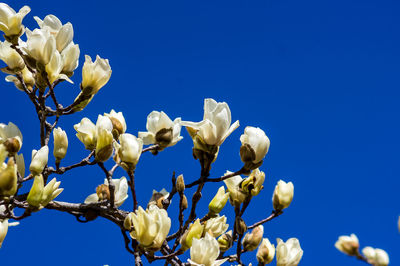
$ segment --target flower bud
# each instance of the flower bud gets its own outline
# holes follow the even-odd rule
[[[91,122],[91,120],[87,118],[83,118],[79,124],[74,124],[74,128],[77,132],[76,136],[77,136],[80,141],[84,144],[86,149],[91,150],[92,150],[96,148],[96,142],[97,138],[96,133],[96,128],[95,124]]]
[[[243,203],[248,195],[241,189],[240,184],[241,184],[243,180],[240,175],[235,175],[237,176],[234,176],[224,180],[224,182],[226,185],[229,192],[229,199],[231,204],[235,207],[240,206],[241,203]],[[228,171],[224,174],[227,175],[233,173],[229,171]]]
[[[352,256],[357,255],[359,251],[358,252],[359,246],[359,242],[357,236],[354,234],[349,235],[351,236],[340,236],[338,240],[336,241],[335,246],[338,250],[348,255]]]
[[[216,194],[209,204],[209,212],[214,215],[220,213],[226,204],[229,198],[229,193],[225,193],[225,189],[224,186],[221,186],[218,190]]]
[[[253,229],[251,233],[246,233],[246,234],[243,239],[242,244],[244,248],[245,251],[252,251],[256,249],[260,243],[263,237],[264,230],[263,225],[259,225]]]
[[[113,140],[113,136],[111,132],[105,129],[102,128],[97,131],[96,156],[96,160],[103,162],[107,161],[111,156],[113,152],[113,144],[112,146]]]
[[[133,135],[128,133],[125,133],[120,135],[119,139],[120,143],[120,147],[119,147],[117,152],[118,156],[121,161],[121,165],[125,169],[129,171],[135,169],[136,165],[138,162],[142,152],[143,147],[143,143],[141,139],[137,138]]]
[[[221,252],[225,252],[231,248],[233,244],[232,231],[233,230],[231,230],[226,233],[222,235],[218,238],[219,247]]]
[[[109,63],[108,59],[103,59],[97,56],[95,62],[92,62],[91,56],[85,55],[85,62],[82,69],[82,81],[81,86],[82,92],[86,95],[93,95],[97,93],[109,80],[112,72]]]
[[[176,188],[178,192],[183,192],[185,189],[185,184],[184,180],[183,175],[179,175],[177,178],[176,184]]]
[[[187,198],[184,194],[182,197],[182,209],[184,210],[188,208],[188,203]]]
[[[265,179],[265,173],[261,171],[257,168],[258,169],[253,170],[248,178],[244,179],[242,183],[241,182],[241,187],[244,192],[253,196],[254,196],[258,195],[263,188],[263,184]]]
[[[62,72],[60,72],[70,77],[71,77],[74,71],[78,66],[79,62],[79,58],[80,52],[79,45],[72,42],[61,52],[61,54],[63,61],[63,65]]]
[[[196,219],[196,221],[190,225],[188,230],[185,232],[180,241],[181,247],[183,250],[187,250],[188,249],[192,246],[192,242],[194,238],[200,239],[203,233],[204,229],[203,225],[200,224],[200,220],[198,219]]]
[[[375,266],[387,266],[389,263],[389,257],[385,250],[379,249],[375,249],[369,246],[362,249],[362,251],[363,255],[368,259],[368,263],[369,263]]]
[[[44,168],[47,164],[48,160],[48,154],[49,150],[47,145],[42,147],[41,148],[39,151],[35,150],[32,151],[32,160],[30,166],[30,170],[33,175],[37,175],[41,174]]]
[[[55,129],[54,129],[53,133],[54,143],[54,147],[53,154],[56,159],[58,162],[65,157],[67,151],[68,145],[68,140],[66,132],[59,127]]]
[[[244,234],[247,230],[247,226],[244,221],[240,216],[237,216],[235,220],[235,224],[236,232],[239,234]]]
[[[113,130],[112,130],[114,138],[117,139],[118,139],[119,135],[125,133],[127,126],[123,115],[122,112],[118,112],[118,113],[113,110],[109,113],[110,114],[104,113],[104,116],[108,117],[111,121],[113,126]]]
[[[243,135],[241,135],[240,140],[242,144],[240,151],[241,158],[245,165],[248,170],[252,170],[258,168],[262,163],[263,159],[267,153],[270,145],[270,142],[264,131],[259,128],[251,127],[246,127]]]
[[[96,189],[96,193],[99,201],[106,200],[110,200],[110,193],[109,186],[104,184],[100,184]]]
[[[268,238],[264,238],[261,243],[257,251],[256,257],[258,262],[262,265],[269,264],[273,259],[275,255],[275,246],[272,244],[270,242]]]
[[[4,167],[5,164],[3,164],[3,168],[0,164],[0,196],[2,197],[6,197],[11,196],[15,194],[17,190],[17,168],[16,166],[13,158],[9,158],[7,165]]]
[[[273,195],[273,206],[276,211],[280,211],[288,207],[292,201],[294,193],[294,187],[292,182],[287,183],[281,180],[279,180],[275,188]]]
[[[42,195],[44,187],[44,183],[43,176],[40,174],[35,176],[33,184],[29,193],[27,197],[27,201],[29,204],[30,205],[35,207],[39,207],[42,199]]]

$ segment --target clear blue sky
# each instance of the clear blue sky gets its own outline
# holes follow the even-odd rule
[[[37,27],[32,15],[43,16],[54,13],[64,22],[70,21],[74,26],[74,40],[81,48],[81,67],[84,54],[109,58],[113,71],[111,79],[84,111],[61,120],[60,126],[69,134],[70,149],[63,163],[68,166],[86,155],[82,145],[74,135],[73,125],[85,116],[95,121],[99,113],[109,112],[113,108],[124,113],[130,134],[145,130],[146,116],[153,110],[163,110],[172,118],[180,116],[185,120],[198,121],[202,118],[203,98],[210,97],[229,103],[234,120],[239,119],[242,126],[232,134],[222,146],[217,162],[213,166],[211,177],[221,176],[226,170],[236,171],[242,166],[239,155],[240,137],[246,125],[262,127],[270,138],[272,145],[262,168],[267,174],[264,191],[254,199],[244,217],[249,224],[270,214],[272,190],[278,180],[294,181],[295,189],[294,202],[281,217],[265,225],[265,236],[271,239],[298,237],[305,254],[300,265],[364,265],[338,252],[333,245],[339,235],[356,233],[362,246],[369,245],[385,249],[389,254],[392,265],[400,265],[399,251],[400,237],[396,223],[400,212],[398,203],[400,134],[399,117],[400,29],[399,1],[345,0],[187,1],[84,1],[18,0],[6,2],[17,9],[26,4],[33,8],[24,23],[30,28]],[[20,226],[10,229],[0,253],[2,265],[132,265],[132,256],[125,251],[119,228],[101,218],[86,224],[77,223],[72,215],[44,210],[21,222]],[[187,182],[199,177],[199,163],[191,158],[192,141],[184,129],[184,139],[177,145],[162,152],[156,157],[145,153],[136,169],[140,205],[146,205],[153,189],[170,188],[170,177],[173,170],[184,175]],[[0,122],[14,121],[24,133],[23,152],[29,164],[30,151],[39,145],[39,127],[30,102],[22,92],[3,82]],[[61,179],[65,191],[59,196],[59,200],[79,202],[84,200],[104,178],[99,168],[73,171]],[[73,78],[76,86],[60,85],[57,89],[61,103],[69,104],[79,92],[80,67]],[[200,206],[205,214],[207,204],[218,187],[213,184],[206,186]],[[244,257],[245,262],[255,261],[255,253]],[[227,205],[223,213],[232,215],[232,207]],[[131,206],[129,200],[121,207],[128,210]],[[170,213],[176,222],[175,206]]]

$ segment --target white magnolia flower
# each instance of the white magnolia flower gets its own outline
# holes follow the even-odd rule
[[[200,239],[194,238],[192,246],[190,249],[190,259],[187,261],[192,265],[201,266],[199,265],[208,266],[217,266],[222,264],[228,259],[217,260],[220,252],[219,247],[218,241],[213,237],[210,234],[206,233],[205,237]]]
[[[63,69],[64,65],[63,59],[61,55],[58,51],[55,51],[50,61],[46,66],[45,68],[48,75],[49,82],[52,83],[58,79],[65,80],[73,84],[73,81],[69,79],[67,75],[61,73]]]
[[[168,216],[168,214],[165,209],[161,209],[154,205],[145,210],[141,207],[138,208],[135,213],[129,213],[125,220],[124,226],[132,229],[130,233],[131,237],[139,242],[141,246],[147,249],[154,250],[158,250],[161,246],[165,240],[169,232],[171,225],[171,220]]]
[[[95,62],[92,62],[91,56],[85,55],[85,62],[82,69],[82,81],[81,86],[83,93],[88,95],[95,94],[109,81],[112,72],[109,63],[108,59],[103,59],[97,56]]]
[[[218,190],[216,194],[209,204],[209,210],[211,213],[216,214],[220,213],[225,206],[229,198],[229,193],[225,193],[225,189],[224,186],[221,186]]]
[[[240,140],[242,143],[241,153],[241,158],[243,162],[252,162],[253,164],[257,164],[261,162],[264,158],[268,151],[270,144],[270,140],[262,129],[248,126],[246,127],[243,135],[241,135]]]
[[[227,187],[227,189],[229,193],[229,198],[230,202],[233,206],[237,206],[244,202],[247,196],[244,192],[240,187],[240,185],[243,180],[241,176],[239,175],[235,175],[237,176],[234,176],[224,180],[224,182]],[[225,175],[231,174],[233,172],[227,171],[226,171]]]
[[[218,237],[227,231],[229,224],[225,223],[227,222],[227,218],[224,214],[223,216],[219,216],[212,218],[208,219],[205,223],[204,227],[204,231],[213,235],[215,238]]]
[[[43,65],[47,65],[50,61],[56,50],[56,40],[54,36],[46,29],[35,29],[33,32],[27,29],[26,33],[27,37],[27,43],[26,41],[27,46],[23,48],[26,53],[31,57]]]
[[[78,66],[79,64],[79,60],[80,52],[79,45],[72,42],[61,52],[61,55],[63,60],[63,64],[62,73],[66,74],[67,76],[71,76],[74,71]]]
[[[184,121],[180,124],[187,127],[191,136],[195,142],[195,148],[202,149],[202,143],[198,143],[195,137],[199,137],[201,142],[203,142],[207,145],[216,146],[220,146],[224,141],[239,125],[239,121],[237,121],[231,125],[231,113],[228,104],[224,102],[217,103],[214,99],[209,98],[204,100],[204,113],[203,120],[197,123],[193,122]]]
[[[22,142],[23,138],[21,133],[19,129],[16,125],[9,121],[8,125],[1,123],[0,124],[0,143],[3,143],[6,147],[9,152],[18,152],[22,146]]]
[[[0,59],[6,63],[8,67],[8,69],[14,72],[21,71],[25,66],[24,60],[22,58],[16,50],[14,50],[9,42],[5,41],[6,42],[0,42]]]
[[[115,188],[114,192],[114,196],[115,204],[117,207],[121,206],[128,197],[128,185],[127,180],[124,176],[119,179],[112,179],[112,182]],[[99,201],[99,197],[98,197],[97,193],[93,193],[86,198],[84,202],[86,204],[95,203]],[[107,179],[104,179],[104,184],[108,186],[109,185]]]
[[[244,250],[248,251],[252,251],[256,249],[262,240],[263,238],[264,229],[263,225],[259,225],[253,229],[251,233],[247,232],[242,241],[242,244],[244,248]]]
[[[124,167],[128,169],[134,169],[139,160],[140,157],[142,152],[143,146],[143,142],[140,138],[136,138],[133,134],[125,133],[120,135],[119,139],[120,145],[118,148],[117,153],[119,158],[123,164],[121,165]]]
[[[54,141],[54,145],[53,154],[57,161],[59,161],[65,157],[66,155],[67,150],[68,146],[68,138],[66,132],[59,127],[55,129],[54,128],[53,135]]]
[[[272,244],[270,242],[268,238],[264,238],[261,243],[257,251],[256,258],[257,256],[257,261],[262,265],[269,264],[273,259],[275,255],[275,246]]]
[[[45,187],[44,184],[44,180],[42,175],[40,174],[35,176],[33,184],[29,193],[27,197],[27,201],[30,205],[38,208],[42,208],[46,206],[46,205],[57,197],[63,190],[62,188],[58,188],[61,182],[59,181],[57,182],[56,178],[53,178]]]
[[[61,22],[56,16],[52,15],[47,15],[42,21],[38,16],[34,16],[34,18],[38,24],[41,29],[45,29],[47,30],[55,37],[56,41],[56,46],[57,50],[61,53],[64,49],[66,47],[70,44],[73,38],[74,33],[72,24],[69,22],[63,25],[62,24]]]
[[[22,23],[23,18],[30,12],[30,7],[26,6],[22,7],[17,14],[14,9],[13,9],[5,3],[0,3],[0,30],[4,32],[5,36],[10,37],[14,36],[15,35],[19,36],[23,33],[24,27]]]
[[[389,263],[389,258],[388,254],[384,250],[377,248],[376,249],[368,246],[362,249],[362,252],[364,255],[368,260],[371,263],[375,266],[387,266]]]
[[[277,240],[276,255],[277,262],[277,266],[294,266],[298,265],[303,255],[303,250],[302,250],[298,239],[296,238],[291,238],[286,241],[286,243],[282,241],[282,240],[278,238]]]
[[[282,210],[288,207],[292,201],[293,200],[294,192],[294,186],[292,182],[287,183],[281,180],[280,179],[275,187],[275,188],[272,201],[273,201],[273,206],[275,210]]]
[[[96,126],[91,120],[87,118],[83,118],[80,123],[74,125],[74,128],[77,132],[76,136],[85,146],[86,149],[91,150],[95,149],[96,145],[97,136],[96,133]]]
[[[32,89],[35,84],[35,79],[33,75],[28,69],[27,67],[26,67],[21,70],[22,77],[26,87],[29,91],[32,91]],[[4,79],[8,82],[13,82],[17,89],[24,91],[23,85],[22,85],[20,81],[17,77],[12,75],[9,75]]]
[[[126,132],[127,127],[124,116],[123,116],[122,112],[116,112],[112,109],[110,113],[104,113],[104,116],[108,117],[111,121],[113,126],[113,130],[115,130],[117,136]]]
[[[191,247],[194,239],[199,239],[203,235],[204,229],[204,224],[203,226],[200,222],[200,219],[198,218],[193,222],[185,232],[181,238],[180,240],[181,248],[182,250],[186,250]]]
[[[113,126],[111,121],[108,117],[100,115],[99,114],[96,124],[96,135],[97,139],[96,146],[96,159],[103,162],[107,160],[111,157],[113,150],[113,133],[112,135]]]
[[[336,240],[335,246],[338,250],[348,255],[356,255],[358,252],[359,246],[359,242],[357,236],[354,234],[349,235],[351,236],[340,236],[337,241]]]
[[[161,148],[175,145],[178,141],[184,138],[180,136],[181,126],[181,118],[177,118],[173,121],[162,111],[160,112],[156,111],[152,111],[148,116],[146,126],[147,132],[139,132],[139,138],[143,139],[143,143],[146,145],[153,144],[160,144]]]
[[[50,202],[56,198],[64,189],[63,188],[59,188],[61,182],[56,180],[56,178],[53,178],[45,187],[44,185],[43,194],[42,192],[41,206],[45,206]]]
[[[41,174],[48,161],[48,157],[49,149],[47,145],[46,145],[42,147],[37,151],[38,150],[32,150],[32,160],[30,166],[30,170],[33,175],[36,175]]]

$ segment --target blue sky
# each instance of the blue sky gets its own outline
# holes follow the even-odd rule
[[[153,110],[164,110],[171,118],[180,117],[184,120],[199,121],[202,117],[203,99],[209,97],[229,103],[234,120],[240,120],[241,126],[222,145],[218,159],[211,172],[212,177],[220,176],[227,170],[235,171],[241,167],[239,138],[246,125],[262,127],[271,140],[270,150],[261,168],[267,175],[264,191],[253,200],[243,219],[250,224],[267,216],[272,209],[271,198],[274,186],[279,179],[293,182],[295,186],[294,202],[281,217],[265,225],[265,235],[268,239],[298,237],[305,254],[300,265],[359,265],[363,264],[338,252],[333,245],[339,235],[356,233],[362,246],[370,245],[384,249],[389,253],[392,265],[400,265],[398,250],[400,238],[396,223],[400,212],[398,206],[400,131],[399,121],[400,21],[398,13],[400,2],[394,1],[349,0],[321,1],[304,0],[232,1],[32,1],[7,1],[16,10],[26,3],[33,9],[24,22],[30,29],[36,27],[33,14],[42,18],[48,14],[55,14],[64,22],[70,21],[74,26],[74,41],[80,45],[82,66],[84,54],[109,58],[113,71],[111,79],[84,111],[62,119],[60,126],[68,132],[70,147],[64,165],[71,164],[86,156],[86,151],[74,135],[73,125],[85,116],[95,121],[98,115],[113,109],[124,112],[130,134],[145,130],[146,116]],[[85,224],[77,223],[72,215],[44,210],[23,221],[20,226],[11,228],[0,252],[4,265],[132,265],[132,256],[125,251],[122,237],[117,227],[101,219]],[[199,176],[199,165],[191,156],[192,141],[183,129],[184,139],[177,145],[162,152],[156,157],[145,153],[137,169],[138,200],[141,205],[146,205],[153,189],[169,188],[172,171],[184,174],[186,181],[192,181]],[[28,163],[31,150],[39,146],[39,126],[31,105],[26,96],[11,85],[3,82],[0,122],[14,121],[24,134],[23,152]],[[65,190],[58,200],[79,202],[84,200],[105,177],[99,168],[91,168],[73,171],[60,179]],[[73,78],[75,85],[62,84],[57,89],[60,101],[66,106],[79,94],[80,67]],[[206,186],[200,206],[202,215],[218,187],[213,184]],[[176,221],[176,199],[169,215]],[[255,261],[255,253],[244,256],[245,262]],[[233,210],[228,204],[222,213],[232,216]],[[129,200],[122,207],[128,211],[131,207]]]

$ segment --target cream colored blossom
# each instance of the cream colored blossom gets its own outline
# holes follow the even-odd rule
[[[253,229],[251,233],[246,233],[242,241],[242,244],[244,248],[244,250],[248,251],[252,251],[256,249],[262,240],[263,238],[264,229],[263,225],[259,225]]]
[[[10,37],[15,36],[19,36],[23,33],[24,27],[22,23],[23,18],[30,12],[30,7],[26,6],[24,6],[20,9],[18,13],[16,13],[14,9],[13,9],[5,3],[0,3],[0,30],[4,32],[5,36]]]
[[[68,75],[66,76],[71,76],[76,68],[77,68],[79,64],[79,60],[80,52],[79,45],[72,42],[61,52],[61,54],[63,61],[63,67],[61,73]]]
[[[104,116],[108,117],[111,121],[113,126],[113,134],[115,138],[115,135],[117,140],[118,138],[118,136],[126,132],[127,127],[124,116],[123,116],[122,112],[116,112],[112,109],[110,113],[104,113]]]
[[[218,216],[207,220],[204,225],[204,231],[211,234],[214,238],[218,237],[227,231],[229,224],[225,223],[227,222],[227,218],[224,214],[223,216]]]
[[[369,262],[375,266],[387,266],[389,263],[389,258],[388,254],[384,250],[377,248],[376,249],[368,246],[368,247],[363,248],[362,251],[363,255],[368,259],[368,263]]]
[[[91,56],[85,55],[85,62],[82,69],[82,78],[81,89],[84,94],[89,95],[96,94],[109,80],[111,76],[111,68],[108,59],[103,59],[97,56],[95,62],[92,62]]]
[[[0,42],[0,59],[6,63],[8,71],[17,72],[21,71],[25,66],[24,60],[22,58],[19,54],[15,49],[11,48],[11,44],[9,42],[5,41],[6,42]]]
[[[163,112],[153,111],[148,115],[147,120],[146,126],[147,132],[139,132],[138,136],[142,139],[145,145],[154,144],[160,144],[161,149],[167,147],[175,145],[179,141],[184,137],[180,137],[181,125],[181,118],[177,118],[173,121]]]
[[[59,79],[62,80],[66,80],[71,83],[73,83],[73,81],[69,79],[67,75],[61,73],[63,69],[64,65],[63,59],[61,55],[58,51],[55,51],[50,61],[46,66],[45,68],[50,84]]]
[[[122,177],[119,179],[112,179],[112,182],[114,186],[114,202],[117,207],[121,206],[128,197],[128,185],[126,177]],[[85,204],[96,203],[99,201],[99,197],[98,197],[97,193],[94,193],[90,195],[84,200]],[[108,186],[109,185],[107,179],[104,179],[104,184]]]
[[[21,133],[19,129],[16,125],[9,121],[8,125],[1,123],[0,124],[0,144],[4,144],[6,147],[9,153],[15,153],[19,151],[22,146],[22,142],[23,138]]]
[[[195,222],[192,223],[180,239],[181,249],[186,250],[191,247],[194,239],[199,239],[203,235],[204,229],[204,224],[203,226],[200,222],[200,219],[196,219]]]
[[[119,159],[121,162],[123,167],[129,170],[133,170],[138,162],[142,152],[143,147],[143,143],[141,139],[137,138],[133,135],[128,133],[125,133],[120,135],[119,139],[120,145],[117,152]]]
[[[67,152],[68,144],[68,138],[66,132],[59,127],[55,129],[54,128],[53,135],[54,141],[54,145],[53,154],[57,161],[59,161],[65,157]]]
[[[204,113],[203,120],[197,123],[193,122],[183,121],[181,126],[186,126],[190,134],[193,139],[195,149],[202,150],[206,152],[211,152],[207,146],[207,145],[217,147],[221,145],[224,141],[239,125],[239,121],[237,121],[231,125],[231,112],[227,103],[223,102],[218,103],[213,99],[209,98],[204,100]]]
[[[235,175],[237,176],[234,176],[224,180],[224,182],[227,187],[227,189],[229,193],[229,199],[232,206],[237,206],[244,202],[247,196],[247,195],[240,187],[240,185],[243,180],[241,176],[239,175]],[[226,171],[225,175],[231,174],[233,172],[227,171]]]
[[[42,147],[37,151],[38,150],[33,150],[32,153],[32,160],[30,166],[30,170],[33,175],[37,175],[41,173],[46,165],[47,166],[49,149],[47,145],[46,145]]]
[[[35,79],[33,75],[28,69],[27,67],[26,67],[21,70],[21,72],[22,78],[28,91],[32,91],[32,89],[35,84]],[[8,82],[13,82],[16,88],[22,91],[24,91],[23,85],[17,77],[12,75],[8,75],[5,79]]]
[[[263,184],[265,179],[265,173],[261,171],[257,168],[258,169],[253,170],[249,176],[250,177],[245,178],[241,184],[241,187],[244,192],[250,194],[254,196],[258,195],[263,188]]]
[[[284,209],[288,207],[292,201],[294,193],[294,186],[292,182],[287,183],[281,180],[280,179],[275,187],[275,189],[273,195],[273,205],[274,209],[278,211]]]
[[[129,227],[131,229],[130,234],[132,238],[137,240],[141,246],[142,246],[146,249],[153,250],[158,250],[161,246],[165,240],[169,232],[171,225],[171,220],[168,216],[168,214],[165,209],[161,209],[154,205],[150,206],[145,210],[141,207],[138,208],[135,213],[129,213],[125,220],[125,227]]]
[[[263,130],[259,128],[247,126],[249,127],[246,127],[243,135],[241,135],[240,140],[242,142],[242,146],[240,150],[241,160],[246,164],[248,164],[250,170],[258,167],[261,165],[262,161],[267,153],[270,145],[270,141]]]
[[[96,126],[91,120],[87,118],[83,118],[80,123],[74,125],[74,128],[77,132],[76,136],[85,146],[86,149],[91,150],[95,149],[96,145],[97,136],[96,133]]]
[[[27,197],[27,201],[30,205],[38,208],[42,208],[44,207],[58,196],[63,190],[62,188],[59,188],[61,182],[59,181],[57,182],[56,178],[53,178],[45,187],[44,184],[43,176],[41,174],[35,176],[33,184],[29,193]]]
[[[338,250],[350,256],[355,255],[358,253],[359,246],[359,242],[357,236],[354,234],[349,235],[351,236],[340,236],[337,241],[336,240],[335,246]]]
[[[42,21],[38,16],[34,16],[34,18],[38,24],[41,29],[45,29],[49,31],[55,38],[56,42],[56,46],[57,50],[61,53],[64,49],[66,47],[70,44],[73,38],[74,33],[72,24],[69,22],[63,25],[62,24],[61,22],[56,16],[52,15],[47,15]]]
[[[29,30],[26,31],[27,38],[26,47],[24,47],[24,50],[27,54],[29,56],[44,66],[48,64],[55,53],[56,49],[56,40],[54,36],[46,29],[35,29],[33,32]]]
[[[275,246],[272,244],[270,242],[268,238],[264,238],[261,243],[257,251],[256,258],[257,256],[257,261],[262,265],[269,264],[273,259],[275,255]]]
[[[276,254],[277,266],[294,266],[298,265],[303,255],[303,250],[302,250],[298,239],[296,238],[291,238],[284,242],[280,239],[278,237],[277,241]]]
[[[187,261],[192,265],[201,266],[199,265],[208,266],[217,266],[222,264],[228,259],[217,260],[220,252],[218,243],[216,239],[209,234],[207,232],[204,237],[200,239],[194,239],[192,246],[190,249],[190,259]]]

